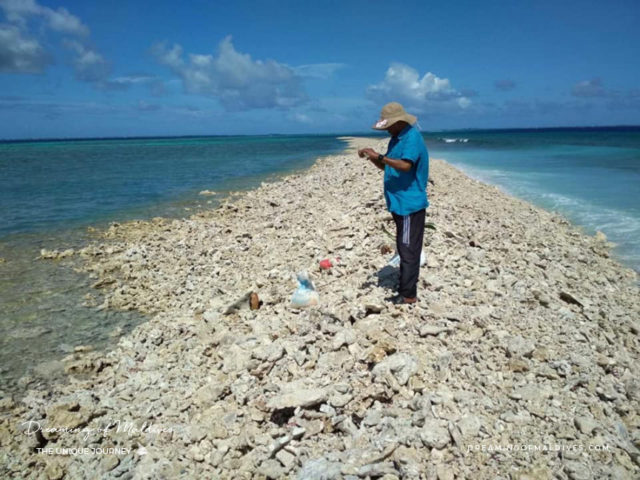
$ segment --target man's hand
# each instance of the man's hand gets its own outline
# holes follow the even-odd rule
[[[358,154],[361,158],[366,156],[369,160],[376,159],[377,159],[378,155],[377,151],[376,153],[372,148],[365,148],[358,150]]]
[[[364,148],[359,150],[358,149],[358,154],[361,158],[366,156],[379,170],[384,170],[384,164],[378,160],[379,154],[371,148]]]

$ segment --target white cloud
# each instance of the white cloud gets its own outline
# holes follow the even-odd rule
[[[289,118],[296,122],[304,124],[312,124],[313,122],[312,118],[308,115],[304,113],[298,112],[297,112],[292,115]]]
[[[4,12],[9,22],[23,24],[25,21],[25,17],[37,14],[39,7],[33,0],[0,0],[0,7]]]
[[[626,90],[607,87],[600,78],[592,78],[594,79],[581,81],[575,84],[572,89],[572,95],[579,98],[581,102],[587,102],[592,105],[606,105],[608,109],[615,111],[631,109],[637,109],[640,103],[640,90],[636,89],[630,89]]]
[[[131,87],[142,86],[147,87],[152,95],[157,97],[164,95],[166,88],[164,82],[159,77],[143,74],[135,74],[111,78],[103,82],[101,85],[105,90],[125,90]]]
[[[76,76],[79,80],[94,83],[100,83],[106,81],[110,73],[110,66],[106,60],[99,53],[79,42],[73,41],[66,41],[64,45],[76,53],[76,55],[73,63]]]
[[[464,109],[468,108],[471,104],[472,103],[471,100],[465,97],[461,97],[457,99],[457,103],[460,107]]]
[[[457,90],[453,88],[449,80],[445,78],[441,78],[430,72],[420,78],[418,71],[408,65],[393,63],[388,69],[382,82],[367,87],[367,97],[379,103],[385,103],[391,101],[396,101],[403,103],[406,108],[419,112],[467,109],[471,104],[471,100],[463,95]]]
[[[153,82],[158,81],[156,77],[145,75],[131,75],[127,76],[117,77],[110,80],[111,83],[118,84],[126,86],[133,85],[144,84]]]
[[[324,79],[328,79],[338,70],[346,66],[345,64],[339,63],[320,63],[318,64],[310,64],[293,67],[294,72],[301,77]]]
[[[13,73],[41,73],[50,62],[50,58],[39,44],[37,40],[25,37],[17,27],[10,25],[0,24],[0,72]]]
[[[55,10],[41,5],[34,0],[0,0],[0,8],[4,13],[7,20],[12,25],[1,25],[2,33],[2,42],[0,46],[0,70],[24,73],[41,73],[49,62],[49,56],[36,40],[28,37],[28,29],[50,30],[61,34],[74,36],[73,40],[67,39],[62,43],[74,53],[73,64],[77,80],[93,83],[100,88],[107,86],[107,79],[110,72],[110,66],[101,54],[87,45],[86,38],[89,34],[89,28],[77,17],[71,14],[67,9],[60,7]]]
[[[88,27],[83,24],[82,23],[79,18],[71,14],[64,8],[60,8],[56,11],[51,11],[47,15],[50,26],[53,30],[69,34],[88,35],[89,31]]]
[[[85,36],[89,34],[89,30],[87,26],[83,24],[79,18],[73,15],[66,9],[61,7],[56,10],[42,6],[33,0],[0,0],[0,8],[2,8],[8,20],[13,23],[24,26],[28,17],[33,16],[41,16],[52,30],[67,34],[71,34]]]
[[[159,62],[167,66],[182,79],[184,90],[189,93],[216,97],[227,110],[245,110],[259,108],[289,108],[305,102],[306,96],[302,88],[300,76],[290,67],[272,60],[253,60],[250,55],[239,52],[234,48],[230,35],[220,43],[216,55],[206,54],[189,54],[187,61],[183,57],[183,48],[177,44],[170,48],[163,44],[156,44],[152,50]]]
[[[176,44],[170,49],[166,49],[165,44],[156,44],[152,49],[152,51],[158,60],[163,64],[173,69],[177,70],[182,68],[184,64],[183,59],[182,61],[183,50],[181,46]]]
[[[591,80],[587,80],[579,82],[573,86],[572,93],[574,96],[581,97],[602,97],[607,95],[601,80],[599,78],[595,78]]]

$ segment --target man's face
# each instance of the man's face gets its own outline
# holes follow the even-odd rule
[[[398,121],[387,128],[386,130],[391,136],[395,136],[399,134],[402,130],[404,128],[405,122],[401,121]]]

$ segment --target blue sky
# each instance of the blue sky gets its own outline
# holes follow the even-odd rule
[[[640,124],[640,4],[636,0],[607,2],[595,1],[418,1],[414,2],[340,1],[144,1],[0,0],[0,138],[291,133],[339,133],[368,131],[385,102],[396,100],[418,116],[422,130],[473,128]]]

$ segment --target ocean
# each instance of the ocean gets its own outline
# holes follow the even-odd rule
[[[551,211],[559,212],[590,235],[601,230],[616,246],[612,253],[622,262],[640,273],[640,127],[610,127],[606,128],[572,128],[554,129],[449,131],[423,134],[431,157],[444,159],[474,178],[500,187],[503,191]]]
[[[78,260],[73,257],[59,261],[37,260],[41,249],[81,248],[112,222],[151,218],[155,216],[186,217],[201,209],[214,207],[231,192],[253,188],[281,174],[309,168],[317,157],[341,151],[346,144],[335,136],[275,136],[262,136],[105,139],[48,141],[0,142],[0,393],[42,387],[63,377],[63,366],[60,360],[78,345],[89,345],[97,349],[106,348],[146,318],[135,312],[100,311],[83,305],[86,299],[97,294],[88,277],[76,271]],[[205,189],[216,195],[199,195]]]
[[[84,299],[97,294],[88,277],[75,271],[77,259],[73,257],[59,261],[37,260],[40,249],[79,248],[96,237],[91,228],[104,229],[109,223],[160,216],[185,217],[201,209],[212,208],[230,192],[252,188],[278,175],[309,167],[317,157],[341,151],[346,144],[335,136],[273,136],[102,139],[49,141],[0,142],[0,342],[0,392],[46,385],[63,377],[61,358],[80,344],[105,349],[146,318],[135,312],[100,311],[83,305]],[[424,132],[424,136],[431,158],[443,158],[473,177],[497,185],[506,192],[564,215],[591,235],[598,229],[617,245],[613,255],[640,272],[640,128],[603,128],[599,129],[562,129]],[[216,195],[198,195],[201,190],[215,191]]]

